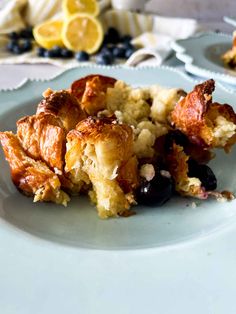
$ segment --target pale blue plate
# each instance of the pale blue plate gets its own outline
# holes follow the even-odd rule
[[[176,57],[180,60],[185,63],[185,67],[186,71],[192,74],[202,77],[207,78],[211,77],[221,82],[233,85],[235,89],[236,81],[236,71],[225,67],[222,61],[221,56],[228,50],[232,47],[232,36],[230,35],[219,33],[204,33],[185,39],[176,41],[172,43],[172,47],[176,53]]]
[[[67,208],[53,204],[32,203],[31,199],[20,194],[11,183],[8,166],[1,150],[0,155],[1,172],[0,173],[0,308],[2,314],[81,313],[139,313],[231,313],[236,287],[236,274],[235,270],[236,256],[235,244],[236,232],[236,202],[219,203],[214,200],[198,202],[196,208],[191,207],[192,199],[174,198],[162,207],[154,208],[136,207],[137,215],[124,219],[100,220],[97,216],[95,209],[86,198],[75,197]],[[72,69],[47,82],[28,81],[17,90],[0,92],[0,130],[14,130],[16,120],[20,117],[34,112],[44,90],[49,87],[53,89],[68,88],[72,81],[88,74],[95,73],[112,76],[137,86],[155,84],[171,87],[180,87],[189,92],[196,83],[180,72],[166,67],[140,69],[85,67]],[[211,164],[219,182],[219,189],[228,189],[236,192],[235,161],[235,149],[230,155],[220,152]],[[233,104],[236,96],[217,85],[214,97],[216,101]]]

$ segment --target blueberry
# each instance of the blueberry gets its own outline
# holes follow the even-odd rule
[[[42,47],[39,47],[37,50],[37,55],[40,57],[44,57],[44,52],[45,54],[46,49]]]
[[[128,35],[125,35],[121,37],[121,42],[126,43],[130,43],[132,39],[132,36]]]
[[[199,164],[195,161],[192,159],[191,158],[188,162],[189,169],[188,176],[190,177],[194,177],[198,178],[201,182],[206,191],[211,191],[216,189],[217,187],[217,180],[213,172],[210,167],[204,164]]]
[[[30,51],[32,48],[32,44],[30,40],[28,39],[25,39],[23,42],[22,40],[21,47],[24,52]]]
[[[62,56],[61,55],[62,48],[58,46],[54,46],[51,50],[51,54],[53,58],[57,58]]]
[[[130,48],[126,50],[125,53],[125,58],[128,59],[135,51],[135,49],[131,48]]]
[[[102,48],[100,52],[100,54],[105,55],[113,56],[112,55],[113,52],[114,46],[108,46],[110,47],[106,46]]]
[[[160,206],[162,205],[171,198],[173,189],[173,183],[171,179],[163,176],[159,173],[158,174],[154,179],[150,181],[146,181],[146,180],[142,182],[137,192],[137,200],[138,204],[141,204],[149,206]]]
[[[135,50],[134,44],[133,46],[130,42],[129,42],[123,42],[123,46],[127,49],[125,50],[132,49],[134,52]]]
[[[112,55],[110,54],[111,55],[107,54],[99,54],[96,59],[96,63],[100,65],[111,65],[113,62],[114,61]]]
[[[115,47],[113,50],[113,56],[117,58],[125,58],[126,51],[124,47]]]
[[[181,131],[177,130],[173,131],[171,131],[165,136],[165,140],[164,147],[166,152],[169,152],[172,148],[174,142],[178,145],[185,147],[188,143],[188,139]]]
[[[45,50],[43,54],[43,57],[48,58],[53,58],[54,56],[54,54],[52,50]]]
[[[7,45],[7,50],[12,52],[14,47],[17,46],[18,46],[18,41],[13,39],[12,40],[11,39]]]
[[[80,51],[78,52],[77,52],[75,56],[76,60],[81,61],[88,61],[90,57],[88,53],[84,51]]]
[[[61,57],[64,58],[72,58],[74,55],[72,51],[65,48],[62,48],[61,51]]]
[[[19,33],[19,37],[25,39],[32,39],[33,37],[32,31],[32,27],[26,27],[28,28],[22,29]]]
[[[8,36],[10,37],[8,38],[15,40],[19,39],[19,36],[17,32],[11,32]]]
[[[12,52],[15,54],[22,54],[24,52],[21,46],[19,45],[17,45],[13,47]]]
[[[113,27],[110,27],[105,35],[105,36],[104,40],[105,39],[107,43],[111,43],[115,44],[119,42],[120,40],[120,35],[118,31],[118,30]]]

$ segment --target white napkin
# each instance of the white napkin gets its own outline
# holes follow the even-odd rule
[[[153,23],[152,32],[148,32],[144,33],[133,40],[133,44],[143,46],[143,47],[135,52],[125,63],[130,66],[134,66],[161,65],[164,61],[169,55],[171,51],[170,45],[173,40],[182,39],[189,37],[197,32],[200,28],[196,20],[192,19],[173,18],[167,17],[157,16],[153,16]]]

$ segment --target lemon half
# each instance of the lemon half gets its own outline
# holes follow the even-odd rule
[[[54,21],[47,21],[34,27],[33,32],[34,37],[37,43],[41,46],[47,49],[51,49],[54,46],[64,46],[63,43],[61,35],[62,31],[63,23],[64,22],[60,20],[56,20]]]
[[[99,12],[99,8],[98,4],[96,0],[63,0],[62,6],[63,10],[64,13],[66,17],[70,17],[71,15],[80,13],[85,14],[83,13],[88,14],[92,16],[97,16]]]
[[[100,47],[103,40],[103,29],[101,23],[94,17],[90,15],[86,14],[76,14],[71,16],[68,20],[66,20],[63,26],[62,33],[62,37],[64,45],[69,49],[73,51],[79,51],[83,50],[90,54],[95,53]]]

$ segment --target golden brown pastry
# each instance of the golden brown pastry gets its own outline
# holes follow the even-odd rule
[[[234,31],[233,35],[233,39],[232,48],[225,53],[223,54],[222,59],[225,65],[233,69],[236,69],[236,31]]]
[[[217,103],[212,103],[212,93],[215,87],[215,83],[212,79],[195,86],[194,90],[188,94],[177,103],[171,115],[172,124],[189,138],[190,141],[204,148],[224,148],[227,152],[236,140],[235,136],[236,130],[236,115],[232,107],[226,104],[222,105]]]
[[[100,217],[105,218],[112,216],[122,215],[130,208],[130,204],[134,202],[134,200],[132,192],[138,183],[138,178],[137,161],[133,151],[133,133],[131,127],[119,124],[114,120],[106,118],[104,119],[94,119],[90,117],[78,124],[75,130],[70,131],[67,136],[67,150],[65,159],[66,161],[66,171],[70,173],[73,182],[78,182],[83,181],[87,183],[91,181],[94,190],[90,194],[91,199],[96,202],[98,211]]]
[[[60,91],[52,92],[39,103],[36,114],[45,113],[53,115],[61,120],[62,124],[67,132],[74,128],[78,122],[87,117],[81,108],[76,98],[67,91],[65,90]]]
[[[34,202],[39,201],[51,201],[66,206],[70,198],[67,194],[60,189],[61,187],[60,181],[57,175],[49,169],[45,163],[41,161],[37,161],[27,156],[22,147],[16,135],[11,132],[0,132],[0,140],[4,151],[5,157],[9,164],[10,165],[12,181],[20,191],[29,196],[34,196]]]
[[[36,160],[41,160],[45,162],[50,168],[59,173],[62,173],[64,166],[64,158],[66,147],[66,133],[60,119],[50,114],[41,113],[37,115],[29,116],[24,117],[17,121],[17,135],[20,141],[23,148],[28,156]]]
[[[106,108],[106,91],[108,87],[113,87],[116,81],[116,79],[110,77],[99,75],[90,75],[74,82],[71,87],[71,93],[76,96],[83,110],[89,115],[96,115],[98,111],[102,110]]]
[[[185,196],[190,196],[198,198],[203,199],[207,198],[208,196],[204,189],[201,185],[201,181],[197,178],[193,177],[188,177],[188,164],[187,162],[189,158],[184,151],[182,146],[173,143],[172,148],[168,154],[166,160],[168,165],[168,169],[173,177],[175,183],[175,187],[176,191]]]

